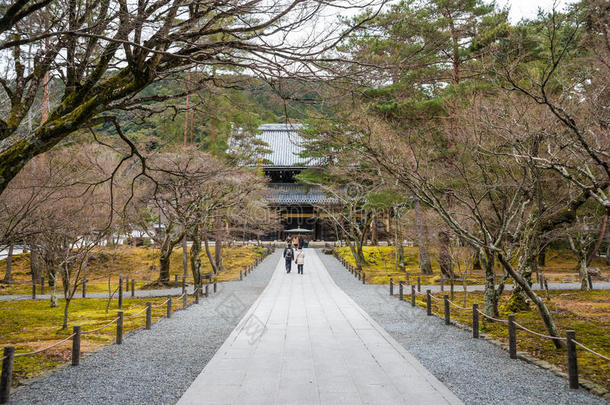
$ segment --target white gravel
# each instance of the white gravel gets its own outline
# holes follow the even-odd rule
[[[202,298],[199,304],[174,313],[171,319],[164,319],[154,324],[151,331],[141,330],[126,336],[123,345],[110,345],[83,359],[78,367],[66,367],[18,388],[10,398],[10,404],[172,404],[176,402],[204,367],[237,324],[246,311],[265,288],[279,259],[279,252],[268,256],[245,280],[219,284],[215,295],[210,288],[210,299]]]
[[[511,360],[505,351],[483,340],[473,339],[469,332],[452,326],[444,326],[444,321],[436,317],[427,317],[424,310],[418,307],[412,308],[409,303],[400,301],[389,296],[389,289],[387,285],[364,285],[352,275],[333,257],[320,252],[320,256],[335,282],[382,326],[408,351],[413,355],[431,372],[467,404],[609,404],[606,400],[590,393],[583,389],[573,390],[568,389],[568,381],[550,372],[521,360]]]

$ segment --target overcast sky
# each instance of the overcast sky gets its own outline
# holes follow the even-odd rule
[[[497,0],[497,4],[501,6],[507,3],[510,7],[510,17],[512,22],[516,22],[523,18],[533,18],[536,16],[538,8],[541,8],[547,11],[553,7],[554,0]],[[573,1],[560,0],[555,0],[561,10],[566,4],[573,3]]]

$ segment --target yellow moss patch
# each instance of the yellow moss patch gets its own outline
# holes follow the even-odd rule
[[[417,276],[420,276],[422,284],[440,284],[440,268],[438,262],[438,252],[434,249],[430,249],[431,262],[433,275],[423,275],[419,268],[419,251],[417,247],[404,247],[405,263],[405,272],[400,272],[396,270],[395,248],[391,246],[365,246],[363,249],[365,258],[367,262],[363,269],[368,283],[377,284],[387,284],[391,276],[395,282],[406,280],[406,272],[410,277],[410,281],[414,282]],[[559,252],[548,250],[546,258],[546,266],[540,268],[544,273],[548,282],[578,282],[577,262],[575,257],[569,252]],[[484,284],[484,272],[480,269],[473,269],[467,276],[467,284]],[[348,247],[339,247],[335,249],[338,254],[354,266],[355,262]],[[599,268],[606,277],[610,277],[610,266],[605,265],[604,261],[596,259],[591,266]],[[501,278],[503,273],[500,267],[496,266],[496,275]],[[457,279],[461,276],[456,274]],[[509,280],[509,284],[513,282]]]
[[[98,328],[108,323],[116,317],[117,305],[116,299],[111,302],[108,312],[106,312],[107,300],[103,299],[74,300],[70,305],[69,328],[62,330],[64,300],[59,300],[59,306],[51,309],[47,301],[0,301],[0,346],[14,345],[17,353],[26,353],[50,346],[70,335],[74,325],[80,325],[83,332]],[[39,375],[71,359],[71,340],[37,355],[16,358],[14,365],[14,383],[17,384],[21,380]],[[126,318],[141,311],[149,300],[155,305],[165,300],[163,298],[143,298],[141,299],[124,299],[123,311],[125,315],[124,330],[129,331],[142,328],[145,322],[144,313],[137,317]],[[116,335],[116,328],[114,324],[105,329],[82,336],[81,351],[87,353],[102,345],[112,343]],[[153,308],[153,321],[158,320],[165,315],[166,307]]]
[[[87,279],[87,293],[115,291],[118,287],[118,281],[121,276],[136,280],[136,290],[158,279],[159,250],[151,247],[140,247],[118,246],[100,248],[95,250],[89,261]],[[256,259],[262,255],[264,248],[253,246],[225,246],[223,250],[223,262],[225,269],[218,277],[219,282],[239,279],[239,270],[254,263]],[[29,253],[17,255],[13,258],[12,269],[15,283],[8,285],[0,284],[0,295],[19,294],[31,294],[32,289],[31,282]],[[175,274],[181,279],[183,274],[182,261],[182,249],[178,248],[171,254],[170,273],[173,281]],[[201,257],[203,273],[211,272],[212,269],[206,254],[202,250]],[[192,282],[192,275],[189,268],[187,279],[188,284]],[[3,258],[0,262],[0,269],[5,268],[6,262]],[[50,291],[50,287],[45,287],[45,294]],[[62,292],[62,288],[58,286],[58,294]],[[211,247],[212,254],[215,247]]]

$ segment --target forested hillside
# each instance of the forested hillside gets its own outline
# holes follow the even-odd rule
[[[188,107],[186,97],[177,100],[165,101],[151,101],[145,106],[145,110],[121,111],[119,115],[121,124],[126,135],[136,142],[148,144],[152,148],[185,143],[197,145],[201,149],[217,155],[223,154],[229,147],[232,128],[241,128],[254,131],[260,124],[304,120],[310,111],[322,112],[315,89],[321,86],[287,81],[271,85],[259,79],[247,77],[237,79],[233,78],[229,86],[218,87],[210,83],[202,89],[189,94]],[[155,83],[144,90],[140,96],[152,99],[159,95],[178,94],[185,92],[189,84],[187,77],[182,79]],[[109,123],[101,127],[108,136],[114,136],[114,126]]]

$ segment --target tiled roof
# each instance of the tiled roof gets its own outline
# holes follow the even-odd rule
[[[262,132],[256,136],[266,143],[271,152],[260,157],[265,161],[263,167],[302,167],[315,166],[316,162],[309,159],[301,158],[299,155],[303,149],[303,138],[299,135],[298,131],[303,128],[302,124],[265,124],[258,127]]]
[[[282,205],[287,204],[330,204],[337,203],[337,200],[324,194],[322,190],[316,187],[308,187],[300,184],[282,183],[271,183],[269,186],[270,191],[267,199],[269,203]]]

